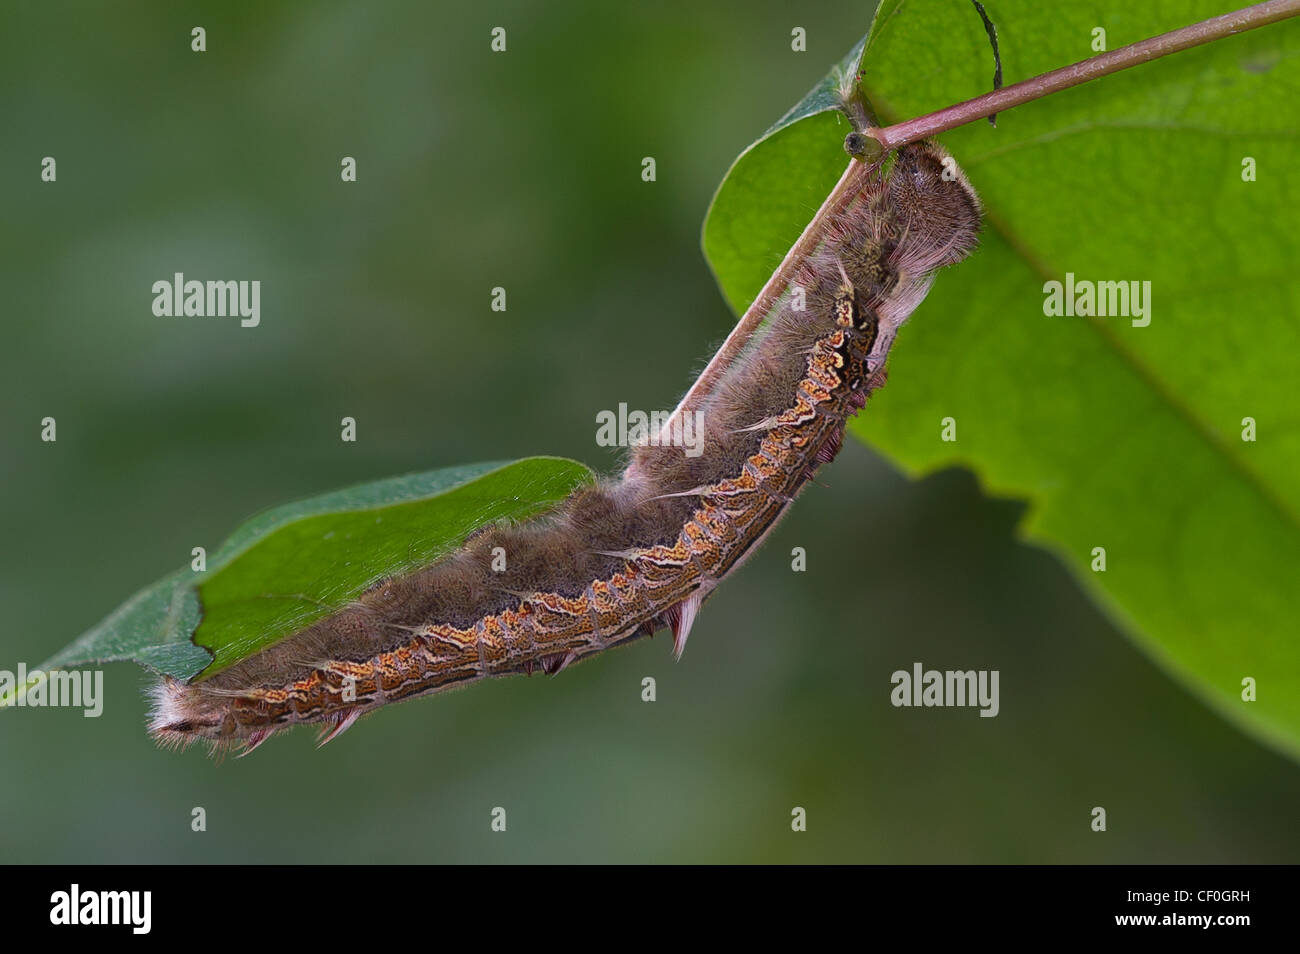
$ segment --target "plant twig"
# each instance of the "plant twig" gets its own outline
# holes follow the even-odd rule
[[[886,127],[866,130],[886,151],[983,118],[1106,75],[1228,36],[1274,23],[1300,14],[1300,0],[1271,0],[1125,46],[922,116]]]

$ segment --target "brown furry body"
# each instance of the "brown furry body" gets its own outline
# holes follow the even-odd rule
[[[623,478],[580,490],[550,515],[517,526],[493,527],[472,537],[458,553],[407,576],[378,583],[347,608],[207,679],[187,684],[165,679],[158,687],[151,731],[162,742],[184,744],[199,738],[254,748],[276,730],[301,722],[323,722],[329,738],[380,705],[484,677],[562,668],[578,659],[669,625],[679,655],[701,602],[761,541],[819,465],[834,457],[846,422],[883,378],[883,366],[895,332],[925,296],[937,268],[960,261],[975,245],[980,219],[979,201],[954,165],[932,144],[901,148],[889,173],[873,175],[844,211],[830,218],[817,249],[797,267],[793,284],[805,290],[802,310],[788,292],[703,402],[704,454],[694,458],[671,446],[639,446]],[[504,547],[507,570],[493,572],[491,552]]]

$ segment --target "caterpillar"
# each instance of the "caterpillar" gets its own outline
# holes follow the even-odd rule
[[[767,308],[761,326],[728,342],[678,408],[702,411],[704,453],[688,457],[681,448],[649,442],[635,448],[622,475],[578,490],[550,513],[524,523],[479,529],[456,552],[408,575],[376,582],[347,607],[223,671],[188,683],[165,676],[153,689],[150,734],[163,745],[183,745],[202,739],[217,750],[238,745],[246,755],[275,733],[298,723],[320,723],[322,745],[378,706],[497,676],[558,672],[587,657],[667,627],[679,659],[703,602],[760,544],[817,470],[837,456],[846,422],[885,381],[885,361],[898,328],[924,299],[939,268],[959,262],[975,247],[983,213],[977,195],[951,158],[936,143],[924,142],[903,146],[886,162],[851,162],[848,198],[819,218],[817,235],[805,236],[759,304]],[[498,546],[507,553],[506,570],[494,571],[491,556]]]

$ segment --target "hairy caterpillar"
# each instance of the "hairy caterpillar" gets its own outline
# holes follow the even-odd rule
[[[884,380],[884,364],[897,329],[923,300],[938,268],[961,261],[975,245],[981,217],[979,200],[953,161],[932,142],[903,146],[889,163],[851,163],[848,199],[826,213],[805,252],[786,261],[788,280],[759,300],[767,315],[759,330],[740,341],[730,340],[684,400],[703,412],[705,453],[692,457],[672,446],[638,446],[621,478],[579,490],[548,516],[518,525],[490,527],[469,538],[459,552],[407,576],[378,582],[347,608],[208,678],[188,684],[165,678],[155,689],[150,731],[161,743],[182,745],[200,739],[251,751],[278,730],[301,722],[323,723],[322,745],[378,706],[490,676],[559,671],[581,658],[668,626],[680,657],[702,602],[760,543],[819,466],[835,458],[847,421]],[[499,546],[509,555],[505,572],[492,571],[492,552]]]

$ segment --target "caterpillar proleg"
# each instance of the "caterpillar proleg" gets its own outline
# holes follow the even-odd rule
[[[703,454],[688,457],[680,447],[647,444],[636,448],[622,477],[581,489],[544,517],[517,525],[490,527],[475,534],[455,553],[407,576],[378,583],[347,608],[206,679],[185,683],[167,677],[155,687],[150,732],[165,745],[203,740],[251,751],[277,731],[298,723],[319,723],[326,742],[378,706],[489,677],[535,672],[557,673],[576,661],[666,627],[673,632],[673,652],[680,657],[705,598],[756,549],[819,467],[836,457],[847,420],[884,381],[885,362],[897,329],[925,298],[937,269],[961,261],[975,245],[982,212],[976,194],[939,146],[925,142],[901,147],[889,163],[852,163],[853,188],[838,206],[819,218],[818,233],[782,266],[787,279],[763,290],[764,320],[756,332],[728,341],[678,408],[703,411]],[[507,570],[494,573],[491,556],[497,547],[508,553]]]

